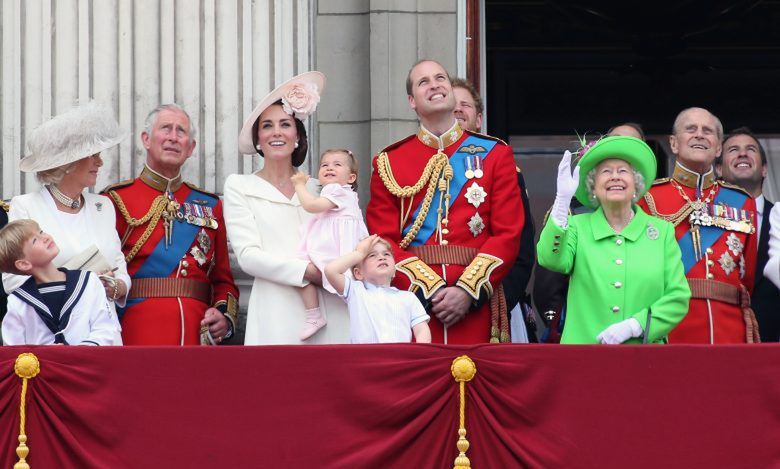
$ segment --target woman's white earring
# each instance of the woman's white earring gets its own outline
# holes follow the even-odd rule
[[[262,145],[258,144],[256,145],[255,146],[256,150],[260,151],[261,150],[261,146]]]
[[[294,145],[294,149],[295,148],[297,149],[299,146],[299,144],[297,140]]]

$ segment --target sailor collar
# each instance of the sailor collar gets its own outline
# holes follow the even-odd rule
[[[424,144],[435,149],[442,150],[455,143],[461,138],[463,132],[456,119],[453,126],[445,132],[440,137],[427,130],[421,123],[417,138]]]
[[[672,179],[682,185],[688,187],[701,190],[709,189],[716,181],[716,177],[712,166],[707,173],[700,174],[685,167],[678,161],[677,161],[673,172]]]
[[[181,173],[171,180],[153,170],[148,165],[144,165],[144,169],[139,177],[145,184],[161,192],[175,192],[182,186],[182,180]]]

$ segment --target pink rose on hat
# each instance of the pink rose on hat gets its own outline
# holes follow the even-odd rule
[[[288,114],[293,115],[299,119],[304,119],[314,112],[320,100],[317,85],[313,83],[296,83],[288,89],[282,98],[283,110]]]

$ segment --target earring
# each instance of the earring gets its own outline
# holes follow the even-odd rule
[[[294,145],[294,149],[295,148],[297,149],[299,146],[299,144],[297,140]]]
[[[256,145],[255,146],[256,150],[260,151],[261,150],[261,146],[262,145],[258,144]]]

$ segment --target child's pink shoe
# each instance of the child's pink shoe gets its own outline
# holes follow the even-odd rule
[[[320,308],[313,308],[305,311],[305,324],[300,337],[302,341],[303,341],[311,337],[327,324],[327,319],[321,312]]]

